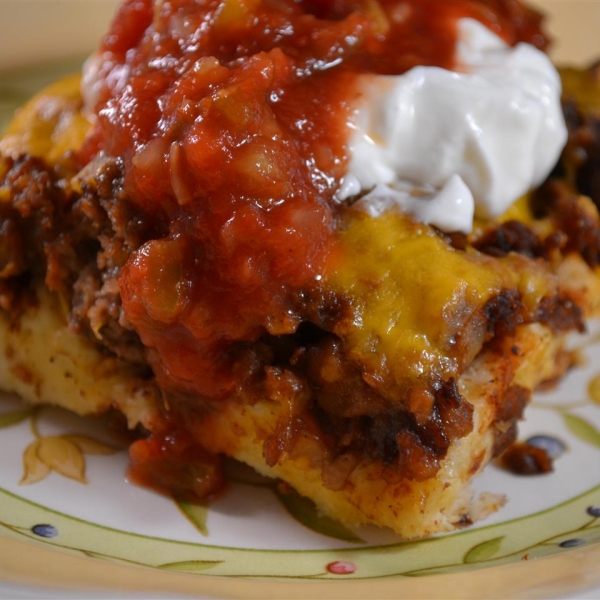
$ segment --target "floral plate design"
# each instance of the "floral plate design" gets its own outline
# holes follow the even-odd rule
[[[68,553],[126,565],[146,566],[160,571],[232,578],[291,580],[376,580],[388,578],[412,578],[462,572],[570,553],[576,548],[598,548],[600,543],[600,336],[574,340],[586,360],[554,390],[536,395],[521,427],[521,439],[546,448],[555,458],[552,474],[520,478],[492,465],[476,483],[476,490],[507,494],[508,505],[485,521],[463,531],[426,540],[403,542],[389,532],[368,528],[350,530],[318,514],[313,505],[279,483],[259,477],[236,465],[231,466],[232,482],[227,492],[208,507],[179,503],[126,483],[127,452],[101,421],[85,420],[52,408],[30,408],[11,396],[0,396],[0,535]],[[21,69],[0,77],[0,130],[5,126],[13,110],[35,91],[61,74],[72,71],[81,62],[75,60],[37,69]]]

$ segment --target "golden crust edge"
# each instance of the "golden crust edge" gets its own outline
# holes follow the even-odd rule
[[[93,343],[69,329],[58,298],[41,287],[36,292],[37,302],[25,308],[18,317],[12,317],[0,310],[0,347],[2,354],[0,361],[0,390],[16,394],[28,403],[58,406],[82,416],[101,415],[113,408],[122,412],[127,418],[128,426],[133,430],[138,424],[149,426],[159,408],[160,398],[157,390],[153,383],[141,379],[134,368],[116,358],[102,353]]]

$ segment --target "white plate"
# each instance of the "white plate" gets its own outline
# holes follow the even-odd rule
[[[521,478],[491,467],[477,483],[477,489],[508,494],[509,504],[489,520],[461,533],[405,544],[388,533],[366,528],[350,531],[326,521],[294,496],[280,494],[276,485],[238,470],[230,490],[207,510],[183,506],[125,482],[126,451],[103,454],[104,444],[116,445],[110,435],[99,432],[98,426],[53,409],[26,410],[14,399],[0,399],[0,576],[5,582],[0,597],[53,597],[48,587],[69,585],[94,597],[106,590],[148,594],[190,594],[211,597],[466,597],[488,595],[551,597],[600,584],[600,485],[600,383],[600,345],[588,347],[588,366],[571,373],[554,392],[536,396],[521,430],[521,438],[544,435],[565,447],[551,475]],[[62,2],[4,2],[0,31],[0,66],[20,66],[0,77],[0,111],[9,111],[33,91],[79,62],[62,61],[41,68],[22,68],[21,61],[73,51],[78,55],[101,30],[114,2]],[[545,3],[555,16],[554,29],[562,42],[556,48],[562,58],[583,59],[599,53],[600,2],[551,2]],[[36,483],[22,484],[24,454],[31,443],[44,444],[47,474]],[[81,22],[93,26],[82,37]],[[16,35],[25,30],[23,18],[27,18],[29,35]],[[69,38],[67,31],[79,32]]]

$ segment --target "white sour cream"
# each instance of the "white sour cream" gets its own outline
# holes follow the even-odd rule
[[[457,72],[434,67],[417,67],[400,76],[364,75],[363,90],[351,127],[349,171],[341,183],[337,196],[340,201],[367,190],[373,190],[357,205],[372,214],[395,205],[423,221],[446,231],[471,232],[473,217],[488,218],[499,216],[519,197],[543,181],[556,163],[566,141],[567,133],[560,102],[561,84],[558,72],[545,54],[526,43],[512,48],[476,20],[464,19],[459,22],[459,41],[456,52]]]

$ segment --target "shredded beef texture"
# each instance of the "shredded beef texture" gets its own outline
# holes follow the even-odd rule
[[[134,211],[123,195],[119,161],[106,161],[93,176],[80,182],[81,193],[76,192],[70,182],[77,173],[77,166],[62,162],[60,167],[49,167],[43,160],[30,156],[22,156],[15,160],[5,159],[5,175],[0,182],[0,191],[9,200],[0,204],[0,245],[0,306],[7,310],[17,310],[24,294],[32,294],[34,282],[43,280],[48,289],[59,293],[70,304],[69,324],[75,330],[97,341],[105,349],[130,362],[145,364],[142,346],[137,335],[128,325],[122,311],[117,280],[122,267],[133,250],[156,233],[157,228]]]

